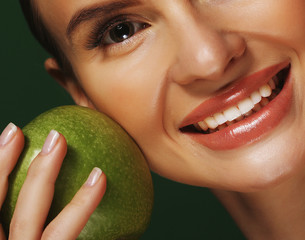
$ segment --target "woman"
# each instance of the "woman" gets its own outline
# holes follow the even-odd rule
[[[33,0],[43,25],[41,42],[57,57],[44,62],[46,69],[71,95],[77,104],[93,108],[105,113],[121,124],[137,142],[145,154],[152,170],[161,175],[173,180],[188,184],[210,188],[229,211],[248,239],[301,239],[305,237],[304,224],[304,150],[302,138],[304,126],[303,115],[303,80],[305,65],[304,50],[305,2],[301,0],[292,1],[286,0],[221,1],[179,0],[157,1],[112,1],[98,0],[78,2],[67,0],[63,2],[59,0],[47,1]],[[88,217],[101,198],[105,189],[105,175],[95,171],[99,177],[95,185],[80,190],[76,200],[87,190],[96,195],[92,207],[75,209],[69,206],[45,231],[41,230],[48,207],[46,203],[38,210],[29,224],[35,228],[20,228],[27,212],[22,206],[27,206],[31,200],[29,191],[46,191],[45,185],[35,186],[31,171],[24,186],[13,222],[11,234],[17,238],[21,234],[29,238],[62,233],[63,237],[74,238],[86,222],[75,221],[67,232],[64,224],[76,215],[86,211]],[[65,151],[64,137],[54,131],[46,142],[46,148],[31,168],[34,176],[38,175],[44,158],[50,158],[50,177],[43,176],[46,182],[55,177]],[[2,168],[6,175],[10,172],[22,148],[22,132],[11,124],[1,137],[1,156],[11,155]],[[38,199],[34,204],[43,205]]]

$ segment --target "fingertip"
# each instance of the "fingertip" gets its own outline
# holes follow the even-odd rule
[[[99,183],[100,182],[106,189],[106,177],[105,173],[100,169],[101,168],[95,167],[91,172],[84,185],[87,187],[92,187]]]
[[[42,156],[47,157],[51,157],[51,158],[55,157],[56,159],[61,158],[63,159],[67,152],[67,142],[65,138],[62,134],[55,130],[51,130],[45,140],[43,146],[39,155]]]
[[[84,185],[84,191],[91,194],[95,195],[97,200],[100,201],[103,197],[106,191],[107,182],[107,178],[105,174],[100,168],[96,167],[91,171]]]
[[[102,191],[101,189],[102,195],[103,196],[105,194],[107,186],[107,178],[104,172],[101,177],[102,187]]]
[[[101,176],[103,172],[102,171],[100,168],[96,167],[91,171],[91,172],[85,183],[85,186],[89,187],[93,187],[97,182]]]
[[[61,148],[61,152],[65,155],[67,151],[67,142],[65,136],[59,132],[58,131],[59,136],[57,142],[57,146]]]
[[[0,153],[0,169],[1,173],[4,176],[8,175],[13,169],[18,160],[19,157],[23,149],[24,145],[24,136],[20,128],[16,126],[12,123],[11,123],[7,125],[7,126],[3,131],[0,138],[1,138]]]
[[[25,140],[24,134],[23,133],[21,129],[17,126],[17,129],[16,134],[13,140],[14,141],[16,141],[16,144],[19,149],[20,147],[20,150],[22,150],[24,146]]]
[[[13,142],[17,141],[18,145],[22,145],[23,147],[24,139],[23,134],[21,130],[21,129],[11,122],[6,127],[2,132],[0,136],[0,148],[2,148],[6,146],[11,144]]]

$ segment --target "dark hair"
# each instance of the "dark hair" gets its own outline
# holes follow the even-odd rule
[[[19,0],[22,10],[29,27],[31,31],[34,36],[42,46],[45,49],[56,59],[59,66],[64,72],[70,74],[72,69],[69,62],[61,50],[57,43],[48,30],[44,24],[39,12],[32,0]]]

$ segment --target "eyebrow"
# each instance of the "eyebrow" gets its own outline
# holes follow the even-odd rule
[[[73,36],[73,32],[83,23],[91,20],[101,16],[106,17],[125,8],[131,7],[140,4],[140,0],[118,0],[114,1],[109,1],[104,3],[104,4],[87,8],[82,9],[76,12],[71,19],[67,27],[66,32],[67,37],[71,40]]]

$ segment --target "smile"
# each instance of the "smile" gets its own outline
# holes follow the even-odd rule
[[[290,82],[290,64],[286,62],[278,64],[262,70],[236,82],[221,93],[205,101],[190,113],[184,120],[180,129],[185,134],[189,135],[196,141],[203,145],[215,150],[223,150],[232,149],[255,141],[262,137],[266,133],[279,124],[281,120],[285,116],[289,109],[292,96],[292,88]]]
[[[202,121],[198,122],[193,125],[198,131],[202,131],[205,133],[212,133],[216,131],[221,130],[250,116],[254,113],[259,111],[271,101],[278,95],[282,88],[288,73],[289,68],[287,67],[271,78],[267,84],[262,85],[259,89],[255,91],[248,97],[242,100],[235,105],[221,112],[216,113],[212,116],[208,117]]]

